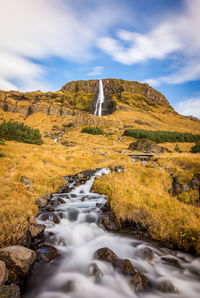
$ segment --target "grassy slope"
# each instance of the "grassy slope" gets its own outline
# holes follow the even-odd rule
[[[27,216],[34,215],[38,212],[34,203],[35,199],[43,194],[46,190],[55,191],[64,182],[63,176],[76,173],[86,169],[122,165],[129,171],[121,174],[112,174],[96,186],[99,191],[108,194],[118,218],[131,218],[150,226],[150,232],[153,238],[177,243],[180,248],[188,249],[191,245],[195,245],[197,251],[200,252],[199,243],[200,226],[199,221],[200,216],[199,207],[186,205],[170,195],[168,191],[171,186],[171,178],[166,168],[158,169],[167,164],[168,169],[173,167],[175,171],[187,173],[189,175],[200,168],[200,155],[184,154],[170,154],[160,157],[155,168],[149,168],[137,163],[133,164],[130,158],[118,153],[123,150],[127,151],[128,145],[132,142],[133,138],[121,136],[125,127],[130,125],[135,128],[154,129],[199,133],[200,129],[200,124],[173,113],[168,114],[152,113],[137,110],[131,111],[117,111],[111,115],[98,118],[91,115],[71,116],[64,118],[37,113],[28,117],[15,113],[4,112],[0,110],[0,119],[21,121],[34,128],[39,128],[44,136],[51,132],[55,125],[63,131],[63,124],[73,123],[73,128],[65,128],[65,132],[62,137],[62,141],[74,141],[74,147],[65,147],[49,138],[44,138],[44,144],[40,146],[13,142],[6,142],[6,146],[0,146],[0,152],[6,153],[6,157],[0,158],[0,183],[1,191],[0,195],[1,207],[0,246],[17,243],[27,226]],[[93,136],[86,134],[81,134],[81,128],[88,125],[99,125],[107,132],[114,134]],[[29,189],[19,181],[21,176],[26,176],[34,185]],[[188,170],[181,165],[181,160],[187,160],[188,164],[193,163],[195,168]],[[180,143],[178,148],[187,152],[193,144]],[[174,150],[175,144],[165,144],[169,149]],[[139,119],[148,124],[141,125],[134,122]]]

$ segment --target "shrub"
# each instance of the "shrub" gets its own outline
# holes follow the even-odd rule
[[[182,152],[179,147],[178,144],[176,144],[174,150],[176,152],[182,153],[180,152]]]
[[[139,129],[128,129],[124,131],[124,135],[133,137],[137,139],[143,138],[152,140],[153,141],[158,143],[171,142],[193,142],[200,141],[200,135],[194,135],[190,133],[186,133],[166,131],[155,131]]]
[[[200,141],[196,142],[196,143],[191,149],[191,153],[200,153]]]
[[[96,135],[103,135],[104,133],[104,131],[99,127],[87,127],[83,128],[81,132],[84,133],[86,133]]]
[[[0,153],[0,158],[2,158],[6,156],[4,153]]]
[[[7,122],[4,121],[0,126],[0,138],[2,138],[6,140],[10,140],[27,143],[40,145],[43,143],[41,135],[38,129],[34,129],[24,125],[23,123],[9,121]]]
[[[0,137],[0,145],[5,145],[5,143],[4,139],[1,139]]]

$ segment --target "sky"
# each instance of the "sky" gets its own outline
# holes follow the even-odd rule
[[[58,90],[69,81],[78,80],[113,78],[119,78],[147,83],[161,92],[166,96],[172,106],[180,113],[184,115],[192,115],[200,118],[200,0],[76,0],[0,0],[0,90],[12,90],[29,91],[33,90],[52,91]]]

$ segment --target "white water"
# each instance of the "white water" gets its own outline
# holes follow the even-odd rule
[[[55,211],[63,213],[64,217],[59,224],[55,224],[50,220],[45,222],[37,221],[40,223],[45,223],[47,227],[46,232],[47,238],[50,231],[55,235],[54,243],[61,254],[60,258],[48,264],[36,264],[27,284],[27,289],[24,298],[132,298],[136,297],[147,298],[158,298],[162,297],[169,298],[199,298],[200,294],[200,258],[196,258],[188,254],[172,251],[165,248],[160,248],[151,243],[138,240],[134,238],[115,234],[105,231],[95,223],[99,212],[99,204],[105,203],[105,196],[92,193],[90,191],[95,175],[84,184],[77,187],[69,194],[55,194],[52,200],[56,200],[60,195],[64,199],[65,203],[57,206]],[[113,269],[111,265],[100,261],[94,260],[93,256],[95,251],[103,247],[107,247],[111,249],[121,258],[128,258],[137,269],[148,277],[153,285],[153,288],[143,293],[137,294],[133,292],[128,283],[126,278]],[[159,285],[163,281],[169,281],[175,286],[179,293],[164,293],[156,289],[156,285]],[[91,264],[96,262],[103,274],[101,283],[97,283],[91,273]],[[177,258],[180,261],[181,268],[170,265],[162,261],[161,256]],[[144,248],[150,248],[153,252],[154,258],[150,260],[144,258],[140,255]],[[104,169],[96,173],[96,176],[108,173],[110,170]],[[79,214],[76,220],[69,217],[74,211]]]
[[[104,95],[103,84],[102,80],[99,80],[99,89],[98,98],[96,104],[94,115],[97,116],[102,116],[102,107],[104,100]]]

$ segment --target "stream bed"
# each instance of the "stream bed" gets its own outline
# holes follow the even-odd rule
[[[36,262],[31,274],[26,282],[23,298],[125,298],[133,297],[154,298],[160,297],[200,298],[200,259],[189,254],[160,247],[152,242],[142,241],[132,237],[106,231],[98,223],[99,214],[103,211],[100,210],[106,201],[105,196],[90,192],[95,177],[108,173],[109,169],[101,169],[91,176],[89,180],[79,186],[73,187],[73,181],[71,184],[72,189],[69,193],[54,194],[51,200],[51,203],[61,200],[59,204],[55,204],[53,214],[57,217],[51,216],[45,217],[43,213],[38,214],[37,223],[46,225],[45,236],[45,242],[51,242],[58,252],[60,256],[49,262]],[[135,269],[145,275],[150,282],[151,286],[146,290],[139,292],[135,291],[131,286],[126,275],[122,274],[109,263],[95,258],[94,255],[97,250],[105,247],[109,248],[120,258],[130,260]],[[55,217],[60,219],[56,222]]]

